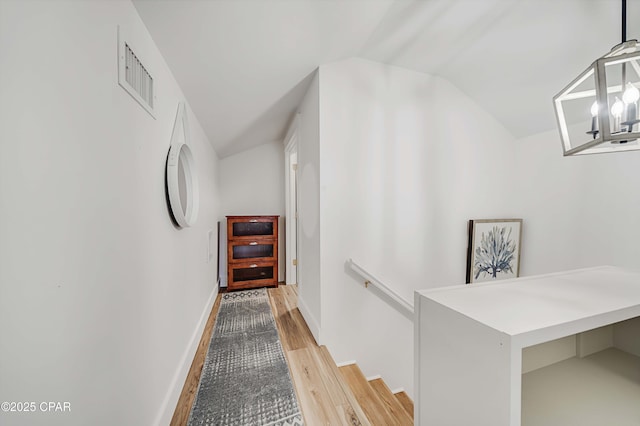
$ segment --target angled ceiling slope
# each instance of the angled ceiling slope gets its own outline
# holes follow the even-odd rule
[[[268,142],[282,139],[293,114],[307,89],[309,77],[320,64],[357,55],[393,0],[369,0],[329,1],[320,0],[168,1],[134,0],[134,4],[148,29],[184,92],[192,108],[219,156],[223,157]]]
[[[311,74],[320,64],[355,56],[442,76],[456,85],[501,122],[517,138],[555,128],[551,98],[594,60],[620,41],[620,0],[322,0],[166,1],[134,0],[135,6],[169,65],[219,156],[224,157],[267,142],[282,139],[293,114],[307,89]],[[640,0],[628,0],[628,38],[640,38]]]

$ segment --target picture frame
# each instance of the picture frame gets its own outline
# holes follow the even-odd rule
[[[520,268],[520,259],[523,219],[477,219],[468,221],[468,241],[466,283],[482,282],[513,278],[519,277]]]

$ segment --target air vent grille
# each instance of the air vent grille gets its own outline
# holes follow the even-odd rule
[[[125,69],[126,67],[125,77],[127,82],[152,109],[153,107],[153,78],[142,64],[128,44],[125,43]]]
[[[128,33],[118,26],[118,79],[119,85],[129,93],[151,116],[155,118],[154,112],[156,83],[149,69],[149,54],[150,46],[138,39],[131,39]],[[141,48],[140,46],[147,47],[147,49]]]

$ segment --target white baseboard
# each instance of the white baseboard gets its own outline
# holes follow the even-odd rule
[[[339,362],[341,363],[336,363],[337,367],[342,367],[355,364],[357,363],[356,360],[347,360],[349,361]]]
[[[320,327],[317,321],[310,311],[303,299],[298,294],[298,307],[312,334],[316,341],[319,346],[323,344]]]
[[[372,375],[374,376],[370,376],[366,377],[366,380],[369,381],[380,379],[382,379],[382,376],[380,375]]]
[[[201,337],[210,314],[219,289],[215,287],[205,306],[200,318],[197,326],[192,335],[188,345],[184,352],[159,411],[158,415],[154,424],[158,426],[162,426],[170,424],[176,406],[199,344]]]
[[[394,394],[394,395],[401,392],[405,392],[405,389],[401,387],[402,388],[398,388],[390,391]]]

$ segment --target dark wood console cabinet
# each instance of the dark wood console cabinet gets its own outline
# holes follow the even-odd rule
[[[278,287],[278,216],[227,216],[227,262],[228,290],[246,289],[269,286]]]

